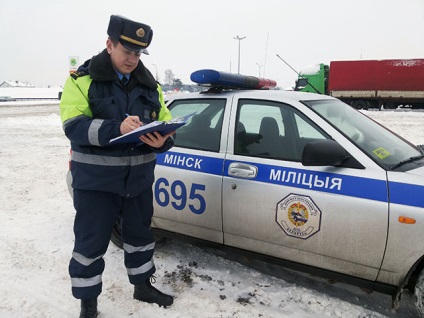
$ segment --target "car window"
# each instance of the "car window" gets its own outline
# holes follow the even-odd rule
[[[234,153],[239,155],[287,160],[294,161],[301,161],[303,148],[309,141],[324,139],[329,137],[301,113],[289,105],[271,101],[241,100],[238,105],[236,130],[234,144]]]
[[[226,100],[224,99],[201,99],[197,100],[178,100],[171,103],[168,107],[170,110],[173,117],[183,116],[196,112],[188,121],[187,124],[177,130],[175,137],[175,146],[194,149],[218,152],[219,148],[223,117]]]
[[[323,101],[313,101],[303,102],[307,105],[338,130],[367,154],[372,159],[385,169],[389,170],[396,166],[401,162],[420,155],[419,150],[397,135],[389,131],[385,128],[377,123],[368,119],[365,115],[349,106],[337,100],[325,100]]]
[[[294,116],[297,129],[300,138],[310,139],[314,139],[318,140],[319,139],[323,139],[323,134],[319,131],[312,125],[302,117],[295,113],[294,112]]]

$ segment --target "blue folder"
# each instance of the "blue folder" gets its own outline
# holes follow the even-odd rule
[[[142,126],[128,133],[118,137],[114,138],[109,141],[110,144],[123,143],[129,143],[144,144],[139,138],[140,136],[145,135],[149,133],[156,132],[160,133],[161,135],[165,135],[177,129],[186,124],[189,118],[196,113],[192,113],[183,117],[178,117],[174,119],[167,121],[155,121],[148,124]]]

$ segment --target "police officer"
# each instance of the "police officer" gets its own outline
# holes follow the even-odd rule
[[[117,144],[109,145],[109,140],[131,131],[144,124],[157,120],[168,120],[172,117],[164,102],[161,87],[140,60],[141,53],[145,53],[152,40],[153,32],[148,25],[130,20],[120,16],[112,15],[109,22],[106,49],[83,64],[66,80],[60,104],[61,118],[64,131],[71,143],[71,166],[74,206],[76,210],[74,225],[75,243],[69,267],[73,296],[81,301],[81,310],[80,317],[94,317],[98,316],[97,299],[102,289],[102,275],[105,265],[103,257],[106,252],[113,227],[119,215],[122,214],[122,234],[125,265],[130,283],[134,285],[134,299],[167,307],[173,303],[173,297],[165,294],[153,287],[150,280],[155,270],[153,259],[155,243],[150,227],[153,210],[153,197],[152,188],[157,153],[165,152],[173,146],[173,132],[163,136],[156,132],[140,137],[140,144]]]

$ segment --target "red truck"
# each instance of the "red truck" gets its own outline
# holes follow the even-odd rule
[[[384,108],[393,109],[402,106],[408,106],[414,108],[424,108],[424,59],[393,59],[391,60],[367,60],[345,61],[332,61],[329,66],[324,64],[320,64],[315,68],[310,68],[306,71],[300,72],[296,86],[296,90],[323,93],[338,98],[355,108],[359,109],[378,108]]]

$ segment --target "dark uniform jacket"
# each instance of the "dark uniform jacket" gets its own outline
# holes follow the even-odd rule
[[[71,169],[73,181],[73,188],[111,192],[127,197],[135,196],[147,188],[152,186],[154,179],[154,169],[156,162],[156,153],[165,152],[173,146],[173,138],[168,138],[161,149],[153,148],[145,144],[140,145],[124,143],[109,145],[110,139],[120,136],[120,124],[125,118],[127,114],[139,116],[142,122],[147,123],[157,120],[171,120],[171,115],[164,102],[161,88],[152,75],[140,61],[136,69],[132,72],[129,83],[126,87],[120,82],[117,74],[113,68],[109,54],[105,50],[84,63],[77,71],[69,77],[64,87],[60,104],[62,125],[66,135],[71,142]]]

